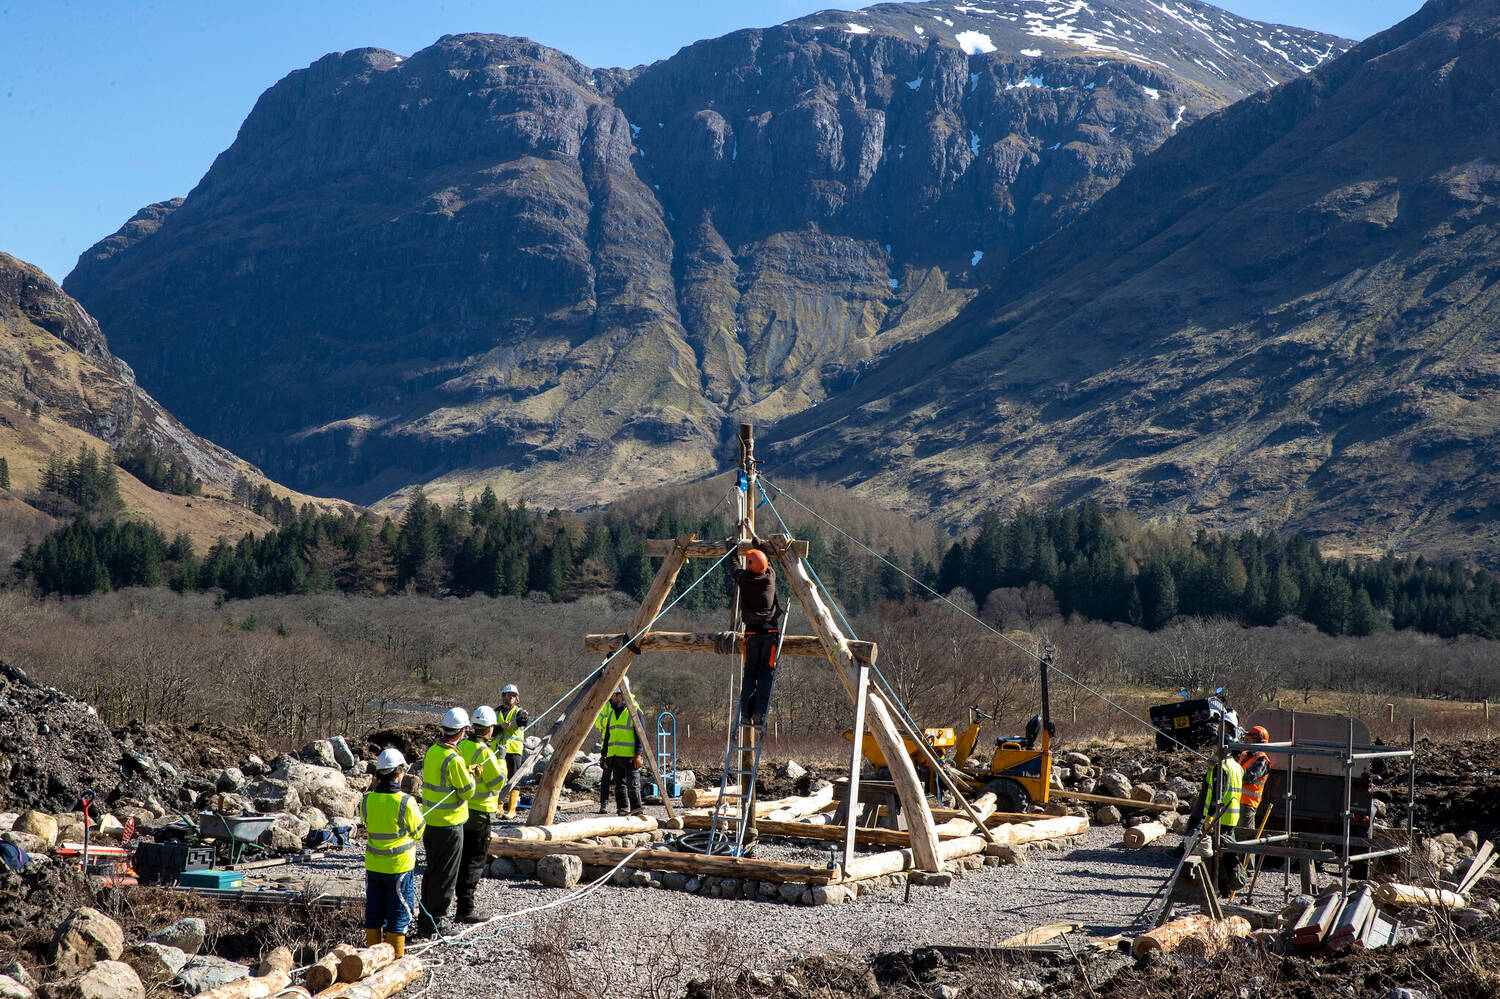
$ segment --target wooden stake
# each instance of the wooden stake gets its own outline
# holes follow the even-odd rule
[[[357,982],[386,967],[396,960],[393,946],[388,943],[380,943],[344,956],[340,961],[339,976],[342,982]]]
[[[929,872],[940,872],[942,862],[938,849],[938,841],[928,803],[902,739],[883,701],[876,696],[867,696],[868,725],[887,761],[912,833],[912,851],[918,867]],[[851,699],[857,696],[857,675],[847,643],[828,609],[814,591],[810,577],[800,561],[794,561],[788,556],[783,539],[778,537],[769,545],[783,568],[789,585],[798,598],[808,619],[827,650],[830,661]]]
[[[306,976],[308,989],[314,993],[319,993],[329,988],[338,980],[340,963],[343,957],[354,953],[356,948],[348,944],[339,944],[329,953],[308,969]]]
[[[554,820],[556,806],[570,766],[592,730],[597,715],[628,670],[636,654],[626,648],[612,659],[586,690],[586,694],[552,740],[554,751],[536,785],[527,821],[527,825],[548,825]],[[631,626],[629,634],[634,635],[644,630],[661,611],[684,563],[684,552],[694,539],[690,533],[677,538],[677,545],[659,568],[650,589]]]

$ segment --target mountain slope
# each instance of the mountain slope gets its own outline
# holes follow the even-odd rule
[[[1244,22],[1200,4],[1122,0],[1096,5],[1010,0],[976,6],[891,4],[703,41],[658,64],[629,71],[593,70],[534,42],[496,36],[450,36],[408,58],[372,48],[326,57],[264,93],[234,141],[184,201],[151,206],[81,258],[65,286],[92,309],[149,386],[190,423],[299,487],[370,502],[419,481],[439,496],[486,481],[504,495],[574,506],[713,470],[736,418],[767,422],[807,410],[854,384],[878,356],[940,328],[973,296],[981,276],[1072,221],[1175,130],[1267,82],[1289,79],[1345,43],[1323,35]]]
[[[1492,560],[1500,530],[1497,423],[1500,404],[1500,2],[1436,0],[1410,19],[1303,78],[1230,107],[1171,140],[1074,225],[1014,262],[962,316],[915,352],[903,352],[843,398],[777,429],[784,442],[801,444],[805,465],[913,510],[937,503],[960,522],[999,498],[1070,502],[1087,497],[1224,527],[1296,527],[1362,547],[1407,547]]]
[[[81,447],[89,447],[109,459],[114,449],[143,447],[203,480],[206,495],[187,497],[157,492],[121,469],[118,474],[126,514],[147,517],[169,536],[186,532],[202,551],[220,535],[233,538],[270,529],[270,523],[240,505],[214,495],[229,493],[240,476],[258,487],[266,481],[258,469],[214,444],[194,435],[136,384],[132,370],[110,352],[96,321],[38,269],[0,252],[0,456],[6,457],[12,488],[0,492],[0,535],[34,536],[51,526],[51,520],[24,506],[20,498],[39,490],[50,455],[75,456]],[[320,502],[276,486],[272,491],[297,503]]]

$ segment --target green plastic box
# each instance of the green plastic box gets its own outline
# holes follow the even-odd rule
[[[185,887],[211,889],[240,889],[243,885],[243,873],[236,871],[214,870],[184,871],[178,876],[178,886]]]

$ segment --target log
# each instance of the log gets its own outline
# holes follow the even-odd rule
[[[728,546],[722,541],[694,541],[685,549],[685,556],[689,558],[718,558],[724,554]],[[648,539],[646,543],[646,552],[649,557],[668,557],[679,542],[671,539]],[[807,557],[810,546],[808,541],[793,541],[789,544],[799,557]],[[754,545],[749,540],[740,542],[741,551],[747,551]]]
[[[380,943],[344,956],[340,961],[339,977],[342,982],[357,982],[386,967],[396,960],[393,946],[388,943]]]
[[[1233,938],[1249,936],[1251,928],[1247,920],[1238,916],[1232,916],[1217,922],[1207,915],[1197,914],[1169,922],[1137,937],[1132,946],[1132,953],[1139,957],[1152,951],[1175,952],[1203,958],[1213,957],[1222,951]]]
[[[843,873],[843,882],[855,881],[901,873],[912,869],[916,864],[913,850],[909,848],[883,852],[855,859]],[[989,845],[981,836],[970,836],[940,842],[936,848],[940,864],[951,860],[984,852]]]
[[[832,802],[832,785],[828,785],[826,798],[822,789],[809,796],[794,796],[755,802],[755,813],[757,817],[769,817],[772,813],[785,810],[796,811],[800,810],[800,815],[808,815],[828,807]],[[711,788],[696,795],[691,807],[700,809],[717,803],[719,795],[718,788]],[[819,807],[807,808],[803,807],[816,800]],[[710,815],[709,811],[699,811],[698,815]],[[684,804],[687,805],[687,791],[684,791]]]
[[[311,993],[305,987],[292,985],[285,988],[274,995],[273,999],[281,999],[281,997],[286,997],[286,999],[312,999]]]
[[[1149,822],[1127,829],[1124,834],[1124,844],[1131,848],[1140,848],[1153,842],[1166,834],[1167,829],[1163,824],[1155,822]]]
[[[290,977],[278,971],[273,971],[265,976],[242,978],[200,993],[201,999],[265,999],[287,988],[290,983]]]
[[[1059,922],[1044,925],[1007,938],[1000,943],[998,947],[1033,947],[1047,942],[1058,936],[1080,930],[1083,924],[1073,922]]]
[[[920,868],[932,872],[941,871],[942,860],[929,804],[910,758],[906,753],[904,741],[876,688],[872,688],[866,698],[866,724],[888,762],[912,836],[912,851]],[[783,538],[773,538],[768,546],[783,568],[784,576],[825,648],[837,675],[851,699],[858,695],[858,677],[852,654],[830,611],[816,592],[806,568],[797,556],[786,551]]]
[[[1011,823],[995,827],[992,831],[998,842],[992,850],[986,851],[993,855],[1002,852],[1005,846],[1036,842],[1043,840],[1081,835],[1089,830],[1088,818],[1075,816],[1055,817],[1039,818],[1027,823]]]
[[[1158,812],[1175,811],[1176,805],[1156,804],[1129,799],[1051,788],[1049,792],[1049,798],[1070,799],[1102,804],[1111,804],[1123,809]]]
[[[565,842],[555,843],[492,838],[488,851],[489,855],[535,859],[555,854],[577,855],[588,866],[613,867],[630,858],[630,867],[643,870],[659,870],[745,879],[750,878],[777,883],[810,883],[824,885],[839,882],[839,867],[813,866],[777,861],[683,853],[665,849],[638,850],[626,848],[604,847]]]
[[[1037,828],[1026,829],[1021,824],[991,828],[1000,846],[1083,834],[1088,828],[1087,820],[1079,817],[1045,817],[1028,824]],[[805,839],[840,843],[844,838],[846,826],[836,824],[820,824],[807,821],[787,822],[760,820],[757,825],[761,835]],[[911,843],[910,832],[880,827],[855,827],[856,842],[863,845],[909,848]],[[711,814],[694,813],[684,816],[684,827],[688,829],[709,829],[711,824]],[[957,825],[938,826],[940,839],[945,841],[973,835],[973,831],[957,832]]]
[[[1436,908],[1455,909],[1464,907],[1467,903],[1465,898],[1461,895],[1445,889],[1423,887],[1397,883],[1385,883],[1377,886],[1376,891],[1377,898],[1382,905],[1393,908]]]
[[[354,953],[356,948],[348,944],[339,944],[330,952],[309,968],[306,975],[307,988],[314,993],[320,993],[329,988],[338,980],[340,963],[343,957]]]
[[[594,721],[606,701],[625,675],[636,654],[626,648],[609,661],[585,690],[576,707],[551,739],[554,751],[535,788],[527,820],[527,825],[542,826],[553,822],[556,808],[570,765],[593,730]],[[676,540],[671,553],[659,568],[646,597],[634,618],[628,633],[634,635],[644,631],[661,611],[685,562],[685,551],[696,540],[692,534],[684,534]]]
[[[263,958],[254,973],[255,977],[265,977],[274,972],[282,973],[289,977],[294,966],[294,961],[290,949],[285,946],[278,946]]]
[[[422,960],[413,956],[407,956],[393,962],[374,974],[350,986],[343,999],[385,999],[400,992],[419,978],[423,969]]]
[[[545,841],[555,842],[572,841],[610,835],[623,835],[650,832],[658,828],[657,820],[649,816],[604,816],[538,826],[503,827],[495,830],[494,836],[538,842]]]
[[[717,652],[717,633],[665,632],[652,631],[638,639],[636,644],[643,651],[687,652],[713,654]],[[826,658],[826,652],[817,636],[787,635],[782,642],[781,654],[821,658]],[[585,650],[592,653],[612,653],[620,647],[625,636],[618,634],[589,634],[585,636]],[[876,642],[851,640],[847,643],[851,653],[856,660],[870,664],[876,661],[878,654]]]
[[[763,814],[766,821],[793,821],[823,811],[833,804],[833,784],[826,784],[809,795],[786,803]],[[758,806],[756,812],[758,817],[762,814]]]

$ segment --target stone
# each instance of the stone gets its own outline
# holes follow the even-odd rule
[[[346,770],[355,766],[358,760],[343,736],[334,736],[327,740],[335,763],[341,770]]]
[[[935,985],[929,990],[928,995],[933,999],[959,999],[962,993],[959,987],[949,984],[940,984]]]
[[[812,904],[816,906],[833,905],[840,905],[845,903],[849,898],[846,888],[841,885],[817,885],[812,887]]]
[[[1191,781],[1178,777],[1172,777],[1169,786],[1172,792],[1178,795],[1179,799],[1191,800],[1197,795],[1198,786]]]
[[[675,891],[681,891],[686,890],[690,879],[687,874],[680,872],[662,872],[661,879],[664,888]]]
[[[757,892],[760,897],[766,898],[779,897],[780,891],[780,886],[773,882],[761,881],[757,883]]]
[[[1187,833],[1191,819],[1187,814],[1178,814],[1173,816],[1170,822],[1169,828],[1172,833],[1179,835],[1184,835]]]
[[[1063,816],[1067,814],[1068,806],[1064,801],[1058,800],[1051,800],[1043,806],[1044,813],[1051,816]]]
[[[696,788],[696,775],[694,771],[690,770],[679,770],[677,776],[680,790],[684,791]]]
[[[929,872],[917,870],[913,870],[906,874],[911,885],[919,886],[950,887],[953,880],[953,875],[950,871],[936,872]]]
[[[1024,978],[1017,978],[1010,983],[1012,988],[1017,995],[1026,997],[1041,996],[1045,994],[1045,987],[1036,980]]]
[[[59,833],[59,825],[57,819],[47,813],[32,809],[20,814],[13,824],[10,831],[32,835],[45,843],[44,849],[50,849],[57,844]]]
[[[344,791],[349,789],[348,780],[342,771],[334,767],[309,764],[287,757],[279,757],[277,765],[271,770],[269,777],[285,783],[294,788],[305,798],[311,799],[318,790],[329,788]]]
[[[329,821],[327,816],[321,809],[314,807],[307,807],[295,814],[309,826],[310,831],[321,831],[329,828]]]
[[[251,777],[263,775],[268,771],[268,765],[257,755],[252,753],[247,755],[245,759],[242,761],[239,769],[246,775]]]
[[[300,793],[285,780],[266,778],[246,785],[242,790],[243,796],[249,799],[256,810],[266,814],[281,812],[296,812],[303,806]]]
[[[122,953],[121,960],[133,968],[144,984],[162,984],[172,980],[183,970],[189,959],[188,955],[180,949],[148,941],[127,947]]]
[[[249,976],[250,970],[247,966],[209,955],[201,955],[192,958],[179,974],[176,981],[190,995],[195,995]]]
[[[216,789],[221,792],[236,792],[243,788],[247,781],[244,773],[239,767],[229,767],[221,771],[216,779]]]
[[[595,764],[587,764],[576,776],[571,779],[570,786],[580,791],[590,791],[598,788],[603,778],[603,769]]]
[[[1179,798],[1174,792],[1167,790],[1160,790],[1155,793],[1150,800],[1152,804],[1157,805],[1164,806],[1175,809],[1179,803]]]
[[[1453,911],[1451,918],[1456,924],[1465,929],[1473,930],[1491,918],[1490,913],[1484,909],[1474,906],[1466,906]]]
[[[44,858],[49,848],[44,840],[32,834],[11,830],[0,834],[0,840],[13,844],[29,855]]]
[[[1085,794],[1093,794],[1098,793],[1097,781],[1091,779],[1083,779],[1075,782],[1074,789],[1079,792]]]
[[[629,884],[634,887],[647,887],[653,882],[649,873],[644,871],[637,870],[632,872],[629,878]]]
[[[513,863],[522,876],[527,877],[535,877],[537,872],[538,860],[527,858],[511,858]]]
[[[179,920],[147,936],[147,941],[178,949],[190,956],[197,955],[203,944],[206,934],[206,923],[202,918],[188,917]]]
[[[1061,761],[1071,766],[1089,766],[1092,762],[1090,757],[1083,753],[1078,751],[1071,751],[1064,754]]]
[[[1117,770],[1104,772],[1099,779],[1096,786],[1098,793],[1114,797],[1129,798],[1132,787],[1131,781],[1124,774]]]
[[[1121,824],[1121,812],[1115,805],[1103,805],[1095,811],[1094,825],[1107,826]]]
[[[1401,987],[1391,989],[1385,996],[1384,999],[1428,999],[1428,993],[1422,990],[1412,989]]]
[[[275,852],[290,853],[300,852],[311,828],[307,822],[292,813],[281,813],[278,817],[274,825],[260,836],[261,845],[267,846]]]
[[[9,831],[13,828],[16,821],[20,817],[18,812],[0,812],[0,832]]]
[[[112,814],[106,814],[99,819],[93,836],[99,840],[118,843],[122,839],[124,832],[124,823],[116,816]]]
[[[27,989],[35,990],[39,985],[19,961],[13,961],[11,964],[0,970],[0,972],[9,977]]]
[[[778,769],[778,774],[785,779],[795,781],[800,779],[807,774],[807,770],[796,761],[788,758]]]
[[[1168,780],[1168,775],[1165,766],[1147,767],[1139,779],[1143,782],[1158,785],[1164,783]]]
[[[1154,797],[1156,793],[1156,788],[1149,784],[1143,783],[1132,787],[1128,796],[1132,800],[1144,802],[1150,802]]]
[[[799,902],[802,894],[805,889],[805,885],[792,883],[786,883],[778,886],[777,890],[780,897],[785,903],[795,904]]]
[[[520,872],[509,858],[497,857],[491,860],[487,868],[487,875],[492,878],[515,878],[519,876]]]
[[[327,739],[310,741],[299,752],[299,756],[308,763],[327,768],[333,768],[338,766],[332,745]]]
[[[70,976],[81,972],[96,962],[117,960],[124,947],[123,932],[118,923],[97,909],[83,907],[72,911],[57,929],[49,952],[54,966],[61,975]]]
[[[138,975],[129,965],[119,961],[108,960],[95,963],[80,973],[61,982],[49,985],[46,990],[47,999],[144,999],[145,989]]]
[[[582,860],[576,856],[561,854],[547,855],[537,861],[536,876],[544,885],[568,889],[576,887],[582,877],[583,869]]]
[[[33,993],[30,988],[8,975],[0,974],[0,999],[33,999]]]
[[[704,887],[704,879],[697,877],[690,877],[685,884],[682,890],[689,893],[699,893]]]
[[[315,788],[311,795],[311,803],[331,818],[348,819],[358,815],[361,796],[349,790],[341,790],[331,787]]]

